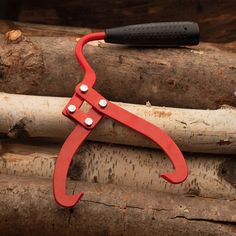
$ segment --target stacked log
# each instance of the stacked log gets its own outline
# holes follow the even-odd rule
[[[1,219],[0,223],[1,233],[8,235],[31,235],[39,232],[45,235],[115,235],[155,235],[159,234],[164,235],[173,235],[173,231],[178,235],[235,235],[235,202],[221,199],[203,199],[199,197],[194,198],[141,190],[107,184],[99,184],[79,183],[79,190],[86,192],[86,196],[81,200],[80,205],[71,210],[58,208],[55,204],[52,195],[51,180],[28,177],[27,178],[1,175],[0,196],[0,202],[1,208],[0,215]],[[67,188],[72,192],[75,190],[75,185],[72,181]],[[14,227],[11,226],[14,221]]]
[[[183,151],[194,152],[211,153],[234,154],[236,151],[236,110],[232,107],[227,106],[217,110],[208,110],[186,109],[139,105],[124,103],[115,103],[124,109],[141,117],[164,130],[173,138]],[[75,126],[73,122],[61,115],[61,110],[65,107],[70,98],[39,96],[18,95],[12,94],[0,93],[0,106],[1,112],[0,129],[0,133],[5,134],[9,137],[22,138],[47,138],[63,140],[69,135]],[[90,140],[118,144],[154,148],[158,148],[158,146],[145,137],[122,125],[108,118],[102,120],[88,138]],[[90,108],[89,104],[85,103],[81,109],[86,113]]]
[[[205,109],[214,109],[219,107],[224,104],[236,106],[236,98],[235,94],[236,82],[234,78],[236,73],[235,67],[236,54],[229,50],[225,50],[224,47],[203,43],[197,47],[190,47],[179,49],[139,49],[110,45],[100,41],[90,43],[85,49],[85,54],[97,74],[97,80],[95,88],[108,99],[114,101],[126,102],[140,104],[144,104],[148,101],[153,105],[184,108]],[[78,38],[72,37],[21,37],[16,40],[11,40],[11,36],[7,35],[4,37],[0,37],[0,74],[2,79],[0,81],[0,91],[11,93],[17,93],[54,96],[64,96],[68,97],[73,94],[75,86],[82,78],[83,73],[74,56],[74,48]]]
[[[184,153],[189,169],[189,176],[186,181],[179,185],[170,184],[159,177],[159,174],[168,171],[172,171],[172,165],[163,152],[156,150],[110,144],[87,142],[80,149],[78,153],[73,159],[68,175],[69,179],[85,182],[105,184],[112,184],[139,188],[154,191],[179,194],[186,196],[193,197],[199,196],[203,198],[222,198],[234,201],[236,192],[235,185],[236,185],[235,174],[236,161],[233,155],[210,155],[198,153],[199,154]],[[60,144],[49,145],[45,142],[38,144],[38,142],[31,140],[31,144],[5,141],[2,145],[0,164],[0,172],[4,174],[33,177],[52,178],[56,158],[60,148]]]

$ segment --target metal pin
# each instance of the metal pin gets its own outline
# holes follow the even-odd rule
[[[102,98],[99,102],[99,106],[103,108],[105,108],[106,107],[108,103],[107,100],[103,99]]]
[[[88,86],[86,84],[82,84],[80,87],[80,91],[84,93],[86,93],[88,90]]]
[[[76,106],[72,104],[68,106],[68,110],[70,113],[74,113],[76,110]]]
[[[93,123],[93,119],[89,117],[87,117],[84,121],[84,122],[87,126],[91,126]]]

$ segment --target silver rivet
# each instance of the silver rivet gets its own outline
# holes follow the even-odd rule
[[[87,126],[91,126],[93,123],[93,119],[89,117],[87,117],[84,121],[84,122]]]
[[[86,93],[88,90],[88,86],[86,84],[82,84],[80,87],[80,91],[84,93]]]
[[[68,110],[70,113],[74,113],[76,110],[76,106],[72,104],[68,106]]]
[[[108,102],[106,101],[108,100],[102,99],[99,101],[99,106],[103,108],[105,108],[106,107]]]

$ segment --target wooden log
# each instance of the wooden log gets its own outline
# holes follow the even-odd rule
[[[19,30],[21,31],[23,35],[27,36],[54,37],[77,37],[86,34],[99,31],[99,29],[90,28],[78,27],[65,26],[53,25],[35,24],[22,22],[17,21],[3,20],[0,19],[0,33],[5,34],[10,31],[15,30]],[[228,50],[232,52],[236,52],[236,41],[232,41],[225,43],[221,44],[217,44],[214,46],[217,46],[224,50]]]
[[[5,20],[0,20],[0,33],[4,34],[8,32],[9,31],[15,30],[19,30],[26,36],[34,36],[61,37],[69,37],[71,36],[76,37],[81,36],[85,34],[91,33],[95,31],[94,29],[73,27],[65,26],[45,25],[39,24],[33,24],[21,22]]]
[[[189,175],[186,181],[179,185],[175,185],[168,183],[160,178],[159,174],[168,171],[172,171],[172,166],[164,153],[154,150],[139,148],[134,148],[117,145],[112,145],[88,142],[80,148],[78,153],[73,159],[68,175],[69,179],[92,183],[111,184],[134,187],[140,189],[179,194],[186,196],[197,196],[209,198],[221,198],[231,200],[235,199],[236,191],[236,162],[235,158],[224,155],[191,154],[187,153],[184,154],[186,158],[189,170]],[[52,179],[55,161],[58,155],[61,144],[57,145],[43,143],[40,144],[31,142],[30,144],[8,143],[2,143],[2,148],[0,156],[0,173],[21,176],[30,176],[48,178]]]
[[[0,175],[1,182],[0,189],[0,227],[2,235],[42,235],[63,235],[110,235],[114,236],[121,235],[194,235],[235,235],[236,225],[235,215],[236,209],[235,201],[211,199],[207,198],[178,196],[156,192],[140,191],[129,188],[110,185],[79,183],[79,190],[85,192],[85,195],[77,206],[72,209],[62,209],[57,206],[54,201],[52,191],[51,181],[44,179],[16,177]],[[72,182],[68,187],[71,192],[75,190],[75,186]]]
[[[211,0],[183,0],[179,1],[165,0],[146,1],[140,0],[134,0],[124,1],[118,0],[108,1],[104,0],[98,1],[79,1],[75,0],[57,1],[56,7],[53,1],[42,0],[37,2],[33,2],[29,0],[21,2],[14,2],[21,8],[16,12],[14,19],[18,16],[18,20],[39,23],[65,25],[80,26],[100,28],[112,27],[129,24],[159,21],[177,21],[190,20],[199,22],[202,36],[202,40],[212,42],[227,42],[236,40],[235,28],[236,20],[235,12],[236,8],[234,0],[216,1],[215,0],[213,5]],[[9,8],[8,19],[13,10],[9,2]]]
[[[153,105],[202,109],[212,109],[217,108],[224,104],[236,106],[236,99],[235,92],[236,82],[235,78],[236,72],[236,54],[227,50],[222,50],[210,44],[203,44],[198,47],[176,49],[138,49],[111,45],[100,42],[94,42],[86,47],[85,53],[95,70],[98,78],[95,86],[108,100],[144,104],[148,101]],[[22,36],[16,40],[11,40],[11,32],[4,37],[0,37],[0,91],[16,93],[57,96],[71,96],[77,83],[82,79],[82,71],[75,58],[74,53],[74,48],[76,43],[76,39],[72,37],[26,37]]]
[[[169,108],[121,103],[115,103],[123,108],[145,119],[164,130],[173,138],[183,151],[213,153],[217,153],[236,154],[236,109],[229,107],[216,110],[197,110],[191,109]],[[68,98],[37,96],[19,95],[0,93],[0,107],[1,111],[0,128],[0,133],[9,135],[8,137],[18,138],[31,137],[44,138],[65,139],[74,127],[74,123],[60,113],[68,102]],[[103,119],[94,130],[89,137],[90,140],[103,142],[146,147],[158,147],[145,137],[122,125],[110,119]],[[87,112],[89,108],[88,104],[83,106],[83,111]]]

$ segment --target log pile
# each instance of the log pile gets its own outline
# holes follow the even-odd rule
[[[74,123],[60,114],[73,92],[76,85],[83,77],[83,73],[74,56],[74,46],[82,35],[104,26],[104,11],[95,11],[90,23],[86,23],[83,14],[79,14],[77,19],[72,11],[73,25],[61,8],[81,7],[79,1],[59,1],[57,8],[43,1],[33,4],[24,0],[17,15],[12,12],[11,18],[38,23],[66,24],[71,26],[52,26],[0,20],[0,136],[1,140],[0,153],[0,235],[36,235],[39,231],[46,235],[215,235],[236,235],[236,92],[236,51],[234,35],[229,33],[235,20],[232,1],[226,1],[220,13],[217,9],[222,5],[219,1],[212,8],[202,1],[185,1],[184,8],[188,9],[191,3],[195,7],[183,16],[187,18],[189,13],[193,15],[203,29],[204,41],[199,46],[167,49],[149,48],[139,49],[107,44],[102,41],[93,42],[85,47],[85,54],[97,74],[96,89],[105,97],[125,109],[147,120],[166,131],[176,142],[184,153],[189,169],[189,178],[181,185],[171,185],[159,177],[161,172],[171,171],[172,167],[165,155],[158,147],[145,138],[129,129],[107,118],[103,119],[74,157],[68,173],[68,193],[86,192],[81,201],[74,209],[62,209],[55,204],[52,191],[52,178],[55,162],[62,143],[74,127]],[[128,18],[130,23],[138,23],[134,13],[140,9],[146,9],[149,14],[140,15],[142,22],[148,22],[158,11],[161,20],[165,20],[166,12],[173,12],[174,5],[170,8],[171,1],[156,1],[138,4],[131,0],[128,7],[124,1],[112,2],[124,17],[108,18],[108,26],[115,26]],[[44,6],[48,18],[39,18],[40,7]],[[84,6],[84,11],[88,11],[95,2],[89,0]],[[213,28],[220,19],[219,32]],[[85,112],[90,108],[86,102],[82,107]],[[30,18],[29,16],[36,7],[39,11]],[[193,14],[207,9],[208,14]],[[94,28],[71,27],[76,25]],[[215,44],[215,42],[227,42],[227,44]],[[110,15],[115,16],[115,12],[111,11]]]

